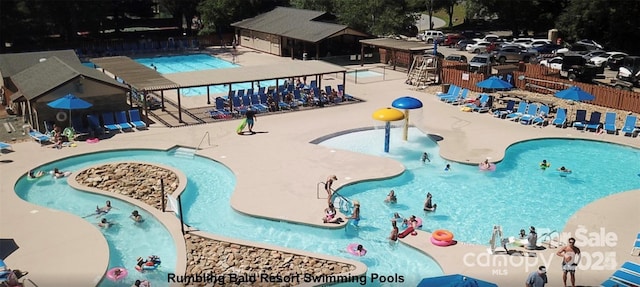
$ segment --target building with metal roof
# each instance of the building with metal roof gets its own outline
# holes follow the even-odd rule
[[[277,7],[273,10],[252,18],[243,20],[232,24],[236,30],[237,40],[240,45],[266,53],[282,56],[289,56],[293,58],[302,58],[305,54],[316,59],[330,55],[345,55],[357,53],[359,47],[358,43],[359,39],[372,38],[369,34],[355,30],[346,26],[330,22],[336,17],[326,12],[283,7]]]

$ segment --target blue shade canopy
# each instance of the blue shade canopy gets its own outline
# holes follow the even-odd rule
[[[595,99],[595,96],[592,95],[576,86],[573,86],[569,88],[555,93],[555,97],[568,100],[579,101],[590,101]]]
[[[68,94],[64,96],[53,101],[48,103],[47,105],[52,108],[59,109],[73,110],[74,109],[82,109],[91,108],[92,104],[75,96],[71,94]]]
[[[477,83],[476,85],[481,88],[494,89],[510,89],[514,87],[509,83],[495,76],[493,76],[483,81]]]
[[[496,284],[481,280],[458,274],[453,275],[440,276],[438,277],[424,278],[416,287],[499,287]]]
[[[402,109],[414,109],[421,108],[423,107],[423,103],[419,100],[415,98],[409,96],[405,96],[395,99],[392,103],[392,107]]]

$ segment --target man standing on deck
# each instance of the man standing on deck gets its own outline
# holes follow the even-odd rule
[[[257,119],[256,114],[258,113],[251,107],[249,107],[245,114],[246,116],[247,125],[250,133],[254,133],[252,129],[253,129],[254,123]]]

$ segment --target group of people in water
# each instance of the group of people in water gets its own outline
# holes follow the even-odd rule
[[[72,173],[69,171],[62,171],[57,168],[54,168],[53,170],[49,172],[53,177],[57,179],[69,176]],[[37,179],[42,177],[46,174],[43,170],[37,171],[33,170],[29,170],[27,174],[28,178],[31,179]]]
[[[106,200],[105,205],[101,207],[102,206],[97,206],[94,212],[90,214],[83,217],[84,218],[94,216],[97,218],[103,217],[98,221],[97,225],[101,228],[107,229],[117,224],[116,222],[108,220],[107,218],[102,216],[106,215],[114,208],[112,205],[110,200]],[[133,210],[129,218],[135,223],[140,223],[144,221],[141,215],[137,210]]]
[[[539,166],[542,171],[544,171],[550,167],[551,167],[551,163],[549,162],[545,159],[543,159],[542,162],[540,162]],[[564,166],[560,166],[562,167],[557,168],[557,171],[561,173],[561,176],[565,176],[568,174],[572,173],[572,171]]]
[[[431,161],[428,153],[426,152],[425,151],[422,155],[421,160],[423,164],[430,163]],[[451,169],[451,165],[447,163],[445,166],[444,171],[450,171]]]

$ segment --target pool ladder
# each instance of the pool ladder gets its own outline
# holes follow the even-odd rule
[[[334,207],[336,204],[340,209],[341,212],[347,214],[351,214],[353,211],[353,205],[351,201],[347,198],[341,195],[335,191],[336,190],[331,189],[333,197],[334,196],[335,196],[334,203]],[[325,182],[319,182],[317,185],[317,198],[319,199],[323,199],[324,198],[320,196],[320,190],[324,190],[324,188]],[[335,203],[336,198],[337,200],[338,198],[338,204]]]
[[[553,240],[555,239],[551,236],[555,234],[558,239],[560,238],[560,234],[558,231],[554,230],[553,231],[549,231],[551,232],[541,234],[540,238],[541,242],[545,243],[545,239],[547,240],[546,242],[548,242],[548,246],[550,249],[553,248],[557,248],[563,244],[557,240]],[[557,244],[558,245],[553,245],[551,244],[555,241]]]

